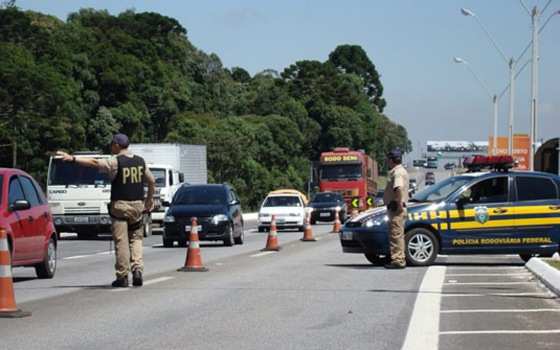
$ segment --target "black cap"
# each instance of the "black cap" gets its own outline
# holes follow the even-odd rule
[[[112,139],[112,143],[116,144],[123,148],[127,148],[129,145],[129,141],[128,137],[124,134],[120,133],[116,134],[115,134]]]
[[[401,159],[402,155],[402,153],[400,149],[398,148],[396,148],[387,153],[387,157],[391,159]]]

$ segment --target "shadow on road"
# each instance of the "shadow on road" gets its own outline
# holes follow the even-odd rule
[[[13,281],[14,283],[23,282],[31,280],[35,280],[39,278],[35,277],[13,277]]]
[[[109,284],[106,285],[61,285],[51,287],[53,288],[60,288],[65,289],[63,288],[73,289],[77,288],[88,289],[96,290],[97,289],[104,289],[102,290],[111,289],[116,289]]]
[[[384,267],[380,265],[378,266],[370,264],[325,264],[325,266],[332,267],[341,268],[356,269],[360,270],[365,269],[383,269]]]

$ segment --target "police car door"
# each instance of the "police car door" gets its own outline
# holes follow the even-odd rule
[[[512,203],[511,190],[512,185],[509,174],[496,174],[496,176],[484,178],[468,187],[455,198],[455,203],[451,205],[449,212],[449,229],[447,242],[449,246],[445,248],[466,253],[499,253],[512,251],[513,247],[508,243],[510,238],[515,237],[514,212]]]
[[[519,235],[520,243],[520,253],[533,253],[534,248],[550,248],[555,252],[558,248],[558,242],[560,239],[560,202],[557,185],[550,177],[541,175],[519,174],[515,174],[516,203],[515,207],[516,215],[516,224]]]

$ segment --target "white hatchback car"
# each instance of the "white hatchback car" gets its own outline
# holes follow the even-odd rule
[[[263,202],[259,211],[258,224],[258,232],[266,232],[270,227],[272,215],[276,215],[276,225],[278,229],[283,229],[296,228],[302,232],[304,228],[305,208],[303,199],[300,195],[294,194],[269,194]]]

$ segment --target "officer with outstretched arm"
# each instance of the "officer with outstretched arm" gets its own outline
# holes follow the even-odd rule
[[[111,153],[115,156],[109,159],[77,158],[62,151],[58,151],[57,155],[67,162],[73,162],[79,165],[95,168],[104,173],[108,174],[111,180],[111,200],[109,206],[109,213],[112,219],[112,236],[115,243],[116,261],[115,267],[116,271],[116,279],[112,282],[112,287],[128,287],[129,283],[128,276],[132,270],[133,286],[142,286],[143,282],[142,274],[143,270],[143,215],[153,209],[153,197],[155,189],[155,179],[147,167],[143,158],[128,152],[129,140],[125,134],[115,134],[111,142]],[[144,193],[145,184],[148,189],[146,197]]]
[[[398,269],[405,268],[406,264],[405,257],[405,247],[404,226],[407,214],[406,207],[408,200],[408,185],[409,181],[408,174],[402,163],[402,152],[397,148],[387,154],[388,165],[390,170],[388,175],[387,184],[384,193],[384,202],[387,207],[387,213],[389,221],[389,238],[390,244],[391,262],[384,267],[391,269]]]

